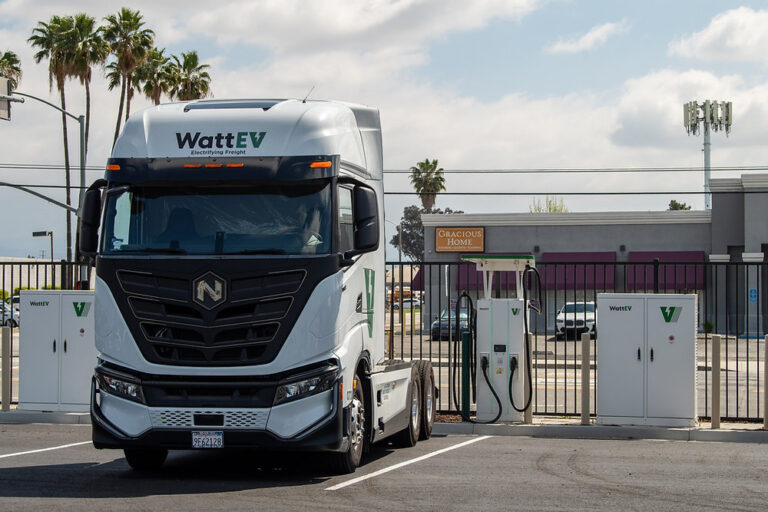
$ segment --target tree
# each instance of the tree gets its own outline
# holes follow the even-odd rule
[[[105,17],[106,24],[103,28],[103,34],[110,47],[110,52],[116,57],[116,67],[120,75],[121,95],[113,143],[113,146],[119,134],[124,104],[126,104],[126,95],[129,84],[132,83],[132,76],[137,67],[141,64],[154,45],[154,32],[150,29],[142,28],[144,24],[143,17],[138,10],[134,11],[124,7],[118,13]],[[127,111],[131,110],[128,104]]]
[[[444,168],[438,168],[438,160],[434,158],[431,162],[428,158],[423,161],[410,168],[411,173],[410,180],[420,198],[424,210],[431,212],[436,200],[436,195],[441,191],[446,191],[444,173]]]
[[[163,93],[168,94],[171,86],[171,76],[170,59],[164,55],[164,49],[152,48],[144,61],[136,70],[135,75],[141,85],[141,89],[145,96],[156,105],[160,105],[160,100]]]
[[[73,76],[73,60],[71,40],[66,38],[74,31],[74,18],[70,16],[66,17],[55,15],[50,18],[48,23],[38,21],[38,26],[32,30],[32,35],[28,40],[32,47],[38,49],[33,58],[37,64],[48,58],[49,88],[52,89],[54,81],[60,94],[61,109],[66,110],[66,100],[64,86],[67,78]],[[61,113],[62,120],[65,166],[66,205],[71,205],[71,183],[66,115]],[[67,246],[67,260],[71,261],[72,254],[71,237],[71,216],[68,210],[66,216]]]
[[[681,203],[677,201],[674,199],[672,199],[669,204],[668,210],[672,211],[675,210],[691,210],[691,206],[690,206],[685,203]]]
[[[16,89],[22,76],[21,64],[17,54],[11,51],[6,51],[0,54],[0,76],[4,77],[9,79],[10,86],[12,90]]]
[[[170,97],[181,101],[185,101],[204,98],[210,95],[210,76],[206,70],[211,67],[207,64],[200,64],[198,55],[196,51],[181,52],[181,60],[176,55],[172,56],[173,61],[169,67],[170,81]]]
[[[556,196],[552,196],[546,195],[544,203],[534,197],[532,205],[529,206],[530,213],[539,213],[568,212],[569,210],[565,204],[563,199]]]
[[[70,50],[72,61],[72,72],[85,87],[86,97],[85,132],[85,151],[87,155],[90,126],[91,101],[90,86],[94,65],[102,65],[109,54],[109,46],[103,38],[100,29],[96,27],[96,22],[94,18],[83,13],[74,15],[73,33],[69,43],[73,46]]]
[[[465,212],[458,210],[453,210],[449,208],[429,210],[413,205],[404,208],[403,216],[401,220],[401,224],[397,226],[397,232],[390,241],[391,245],[397,248],[400,248],[400,231],[402,225],[402,253],[411,261],[424,261],[424,232],[421,215],[426,213],[435,214],[460,214]]]

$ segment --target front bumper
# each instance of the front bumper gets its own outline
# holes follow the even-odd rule
[[[112,448],[116,449],[137,448],[192,449],[192,431],[223,431],[223,448],[250,448],[274,451],[344,451],[348,448],[347,429],[349,422],[349,410],[341,406],[338,381],[331,390],[270,408],[256,409],[213,408],[209,407],[179,408],[150,407],[105,393],[97,389],[95,380],[92,384],[91,411],[93,443],[96,448]],[[218,414],[227,419],[219,425],[201,424],[197,421]]]

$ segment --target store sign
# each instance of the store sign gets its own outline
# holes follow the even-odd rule
[[[439,227],[435,229],[435,244],[436,252],[484,252],[485,248],[484,243],[484,227],[444,227],[446,228]]]

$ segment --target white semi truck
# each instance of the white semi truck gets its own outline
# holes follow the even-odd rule
[[[158,468],[172,449],[235,449],[325,451],[335,472],[353,472],[371,443],[390,438],[405,446],[430,436],[436,410],[434,374],[428,361],[388,361],[385,356],[385,253],[381,131],[378,110],[339,102],[286,100],[203,100],[155,106],[132,115],[115,144],[105,175],[87,190],[81,214],[80,249],[95,262],[96,345],[99,357],[92,384],[91,413],[95,448],[121,448],[133,469]]]

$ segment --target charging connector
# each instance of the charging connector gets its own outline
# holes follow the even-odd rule
[[[510,374],[510,379],[514,378],[516,370],[518,369],[519,362],[519,358],[518,354],[512,354],[511,353],[509,362]]]

